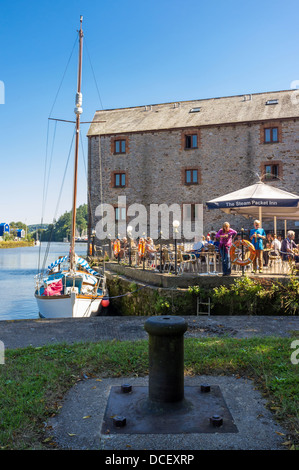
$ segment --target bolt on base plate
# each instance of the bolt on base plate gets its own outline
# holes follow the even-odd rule
[[[179,402],[173,403],[164,403],[150,402],[148,394],[148,387],[138,386],[133,387],[129,393],[123,393],[121,387],[112,386],[109,396],[102,426],[102,434],[169,434],[192,433],[237,433],[238,431],[220,390],[219,386],[212,385],[209,392],[201,390],[201,386],[186,386],[184,389],[184,399]],[[125,424],[120,426],[115,425],[115,417],[119,416],[125,419]]]

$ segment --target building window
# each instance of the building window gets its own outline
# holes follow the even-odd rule
[[[264,143],[273,143],[278,142],[278,128],[276,127],[271,127],[269,128],[264,128]]]
[[[184,209],[184,221],[189,222],[194,222],[199,219],[196,211],[196,204],[185,204]]]
[[[126,208],[123,208],[115,207],[115,221],[117,222],[126,220]]]
[[[125,154],[126,152],[126,140],[115,140],[114,143],[114,153],[117,154]]]
[[[125,187],[126,185],[126,174],[124,173],[115,173],[114,176],[114,186],[117,187]]]
[[[187,169],[189,170],[185,170],[185,184],[191,185],[192,184],[198,184],[198,170],[196,169]]]
[[[187,134],[189,135],[185,135],[185,149],[190,149],[199,147],[198,146],[198,138],[197,134]]]
[[[277,164],[268,164],[264,166],[264,180],[273,180],[278,179],[279,175],[279,165]]]

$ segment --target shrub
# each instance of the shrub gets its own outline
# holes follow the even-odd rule
[[[298,296],[299,290],[299,281],[292,276],[286,286],[280,283],[266,282],[262,282],[258,280],[252,279],[245,276],[235,280],[230,287],[222,286],[213,289],[212,294],[212,308],[224,307],[226,314],[262,314],[266,315],[281,314],[298,314],[299,300]]]

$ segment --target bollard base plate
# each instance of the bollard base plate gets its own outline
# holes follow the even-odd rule
[[[210,386],[210,393],[201,393],[200,386],[186,386],[184,389],[184,399],[179,402],[173,403],[154,403],[149,400],[148,391],[148,387],[138,386],[133,387],[130,393],[122,393],[121,388],[113,386],[110,392],[102,426],[102,434],[170,434],[193,433],[234,433],[239,432],[235,424],[218,385]],[[126,417],[126,424],[123,428],[114,426],[113,419],[117,414]],[[220,427],[216,427],[211,424],[210,418],[216,414],[222,417],[223,423]]]

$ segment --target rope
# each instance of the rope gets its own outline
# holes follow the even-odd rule
[[[54,129],[52,145],[50,158],[49,167],[47,180],[45,192],[43,204],[44,204],[43,211],[45,211],[45,206],[48,192],[49,182],[51,171],[53,157],[54,145],[56,134],[57,122],[56,120]]]
[[[87,45],[86,36],[84,41],[87,54],[89,61],[93,76],[99,99],[101,105],[101,109],[103,110],[103,106],[99,90],[96,79],[95,74],[90,57]]]
[[[65,69],[59,86],[50,111],[49,116],[50,117],[52,113],[54,107],[56,103],[60,90],[66,74],[72,56],[78,39],[77,34],[76,32],[76,39],[75,41],[71,52]]]
[[[100,194],[101,199],[100,201],[101,207],[101,211],[102,213],[103,205],[103,184],[102,167],[101,149],[100,144],[99,146],[99,158],[100,176]]]
[[[50,173],[47,178],[48,152],[49,138],[49,119],[48,120],[47,128],[46,147],[45,165],[44,172],[44,179],[43,196],[42,209],[41,222],[41,226],[43,226],[44,215],[46,198],[49,183],[49,179]],[[76,32],[76,37],[69,57],[57,91],[51,108],[49,113],[49,117],[51,116],[53,110],[55,105],[61,88],[67,71],[78,39]],[[38,273],[40,273],[41,251],[41,242],[39,246],[38,267]],[[51,159],[52,161],[52,157],[56,132],[56,124],[55,128],[52,145]],[[43,269],[44,271],[45,261],[46,261],[44,258]],[[50,171],[51,165],[51,160],[49,170]],[[46,186],[46,180],[48,181]],[[52,230],[50,235],[52,236]]]
[[[151,284],[147,284],[135,290],[121,295],[115,296],[105,296],[105,299],[109,300],[114,299],[120,298],[131,295],[147,287],[151,287],[152,286]],[[91,307],[92,302],[94,302],[98,297],[102,297],[101,296],[100,294],[93,299],[92,300],[86,310],[83,316],[86,316],[88,312]],[[173,291],[172,292],[172,312],[174,312],[173,293],[174,289],[175,290],[174,286],[173,288],[160,288],[160,289]]]
[[[120,298],[124,297],[128,295],[131,295],[147,287],[149,287],[152,285],[148,284],[150,285],[145,285],[139,288],[134,291],[128,292],[124,294],[116,296],[112,296],[112,297],[108,296],[106,297],[105,295],[105,299],[109,299],[109,300],[111,299]]]
[[[54,221],[56,218],[62,193],[64,182],[66,175],[72,149],[75,133],[74,131],[70,146],[66,164],[63,176],[59,194],[57,203],[53,219],[53,223],[51,228],[50,235],[47,245],[44,257],[44,259],[42,267],[42,272],[44,272],[47,259],[50,247],[50,243],[51,243],[54,226]]]
[[[81,144],[81,148],[83,157],[83,161],[84,165],[85,173],[87,184],[87,195],[90,209],[91,207],[91,195],[89,186],[88,181],[88,177],[86,161],[84,150],[83,141],[81,132],[80,130],[80,134],[81,138],[80,137]],[[92,212],[90,212],[91,219],[92,225],[94,221],[94,218]]]
[[[109,297],[111,296],[105,296],[105,299],[112,299],[124,297],[135,293],[147,287],[154,287],[150,284],[148,284],[143,286],[133,291],[131,291],[121,295],[115,296]],[[173,304],[173,293],[176,289],[176,287],[166,288],[168,287],[160,287],[154,286],[161,290],[162,290],[172,291],[172,306]]]

